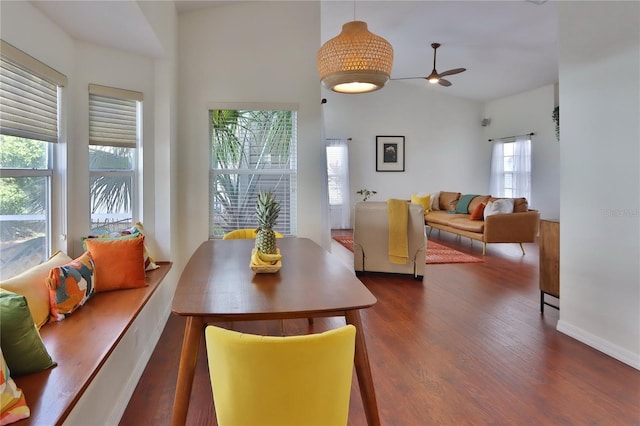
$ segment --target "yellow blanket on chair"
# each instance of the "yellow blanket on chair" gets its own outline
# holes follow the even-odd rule
[[[388,209],[389,231],[389,244],[388,249],[390,263],[398,264],[407,264],[408,260],[408,210],[409,204],[406,200],[392,199],[387,200]]]

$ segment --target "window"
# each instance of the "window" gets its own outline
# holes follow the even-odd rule
[[[491,168],[491,175],[490,190],[493,195],[497,197],[525,197],[531,203],[531,142],[530,135],[494,140]]]
[[[297,176],[296,172],[297,114],[292,110],[242,110],[216,109],[210,111],[211,155],[210,190],[210,238],[219,238],[231,230],[256,227],[255,208],[257,194],[261,191],[272,191],[281,207],[279,218],[274,229],[285,235],[294,235],[296,231]]]
[[[350,229],[350,207],[349,184],[349,163],[347,139],[328,139],[326,148],[327,164],[328,194],[330,209],[330,223],[331,229]]]
[[[66,77],[2,40],[0,62],[0,279],[6,279],[46,260],[51,253],[53,221],[55,213],[52,190],[55,166],[55,146],[59,139],[58,126],[61,89],[66,83]]]
[[[137,183],[138,143],[140,136],[140,124],[142,93],[94,85],[89,85],[89,154],[91,213],[91,233],[99,233],[116,231],[133,226],[133,219],[137,214],[138,187]]]

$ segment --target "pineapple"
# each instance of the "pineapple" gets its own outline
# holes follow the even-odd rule
[[[276,254],[276,238],[273,229],[280,211],[280,206],[271,191],[267,192],[261,192],[258,194],[256,208],[256,215],[258,222],[257,234],[256,238],[255,247],[263,253],[270,254]]]

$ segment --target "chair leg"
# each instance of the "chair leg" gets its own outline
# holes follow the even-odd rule
[[[488,243],[484,242],[483,241],[482,253],[483,257],[486,253],[486,244]]]
[[[524,255],[526,254],[525,251],[524,247],[522,243],[519,243],[523,256]]]
[[[311,327],[314,323],[314,318],[310,318],[312,317],[308,318],[308,323]]]

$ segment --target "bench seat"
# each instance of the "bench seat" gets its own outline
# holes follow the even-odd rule
[[[159,268],[155,270],[146,272],[147,287],[107,292],[95,294],[86,304],[63,321],[47,324],[40,329],[40,334],[49,353],[58,365],[45,371],[14,378],[16,385],[22,389],[31,412],[30,417],[15,424],[18,425],[52,425],[62,424],[111,354],[170,269],[171,262],[158,262]]]

